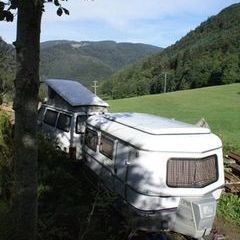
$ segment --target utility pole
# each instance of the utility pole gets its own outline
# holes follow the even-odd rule
[[[93,81],[93,84],[95,85],[92,86],[94,90],[94,93],[96,96],[97,92],[97,86],[98,88],[97,83],[99,81]]]
[[[167,89],[167,73],[164,73],[164,93],[166,93]]]

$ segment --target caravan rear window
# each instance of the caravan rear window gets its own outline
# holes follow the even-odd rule
[[[88,147],[94,151],[96,151],[98,142],[98,137],[97,132],[88,128],[86,129],[85,142],[85,143]]]
[[[47,109],[44,119],[44,122],[49,125],[54,126],[55,126],[56,121],[58,113],[58,112],[51,110]]]
[[[60,113],[57,124],[57,128],[66,132],[69,132],[71,123],[71,116],[66,114]]]
[[[114,142],[114,140],[109,137],[108,137],[104,135],[102,135],[101,138],[100,144],[100,148],[99,150],[102,154],[111,159],[113,159]]]

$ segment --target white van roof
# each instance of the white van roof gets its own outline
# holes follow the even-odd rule
[[[70,80],[58,79],[49,79],[44,82],[59,95],[67,102],[72,106],[98,106],[107,107],[110,105],[104,101],[94,94],[89,90],[81,84],[78,82]]]
[[[137,147],[144,150],[159,151],[163,149],[166,151],[177,151],[202,152],[207,150],[221,147],[221,142],[218,137],[211,133],[210,129],[198,127],[197,126],[173,120],[148,114],[138,113],[118,113],[116,114],[109,114],[98,116],[92,116],[86,121],[89,125],[97,128]]]

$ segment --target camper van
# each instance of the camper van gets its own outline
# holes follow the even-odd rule
[[[39,107],[38,118],[38,126],[41,131],[55,142],[60,149],[69,154],[71,159],[82,159],[82,147],[85,130],[86,119],[90,116],[107,113],[108,104],[102,100],[78,82],[60,79],[50,79],[45,82],[48,88],[48,97],[45,102]]]
[[[95,115],[87,119],[84,143],[84,163],[101,181],[106,188],[118,194],[125,204],[128,210],[127,214],[128,219],[132,217],[133,223],[137,227],[152,231],[167,229],[198,239],[210,233],[216,212],[216,204],[224,185],[224,176],[222,146],[222,141],[207,128],[199,127],[174,120],[147,114],[133,113],[120,113],[116,114]]]

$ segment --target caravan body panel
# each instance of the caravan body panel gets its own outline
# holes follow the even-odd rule
[[[216,205],[216,201],[220,196],[222,188],[224,184],[224,175],[222,149],[222,145],[221,140],[208,129],[204,129],[192,125],[180,123],[174,120],[159,118],[159,125],[157,122],[158,117],[145,114],[126,113],[122,114],[111,114],[99,116],[93,116],[87,120],[87,130],[95,132],[95,140],[88,143],[88,132],[86,135],[84,149],[87,164],[99,177],[103,182],[106,187],[118,193],[131,209],[139,216],[144,216],[153,220],[150,227],[158,229],[161,227],[163,222],[167,221],[170,229],[177,231],[181,233],[179,219],[177,217],[183,206],[183,199],[191,205],[202,206],[201,201],[206,202],[210,209]],[[200,230],[193,221],[193,228],[183,228],[182,233],[197,238],[202,236],[204,232],[209,232],[212,226],[212,220],[203,222],[204,216],[197,221],[202,222],[203,226]],[[199,211],[191,207],[190,211],[194,219],[197,215]],[[183,216],[186,222],[188,216]],[[212,219],[216,215],[213,210],[213,214]],[[90,167],[89,161],[92,162]],[[211,200],[203,200],[207,198]]]

